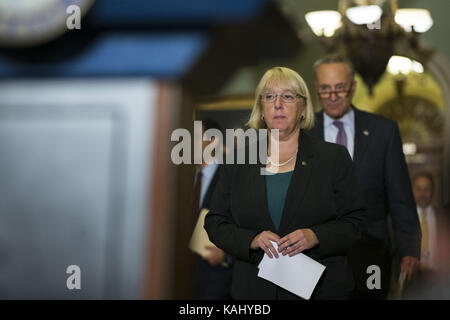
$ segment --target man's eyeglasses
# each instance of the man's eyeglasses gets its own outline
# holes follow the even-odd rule
[[[300,97],[306,100],[306,96],[303,95],[290,92],[285,92],[281,94],[277,94],[268,92],[269,93],[263,93],[260,97],[262,102],[267,103],[271,103],[275,101],[278,95],[279,96],[280,96],[282,101],[286,103],[291,103],[295,102],[298,97]]]
[[[334,93],[337,97],[342,98],[343,98],[347,97],[352,89],[352,85],[349,89],[339,89],[332,91],[321,91],[317,92],[319,97],[322,99],[327,99],[331,98],[332,94]]]

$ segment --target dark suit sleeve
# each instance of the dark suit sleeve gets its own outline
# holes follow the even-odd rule
[[[411,184],[407,167],[402,149],[402,144],[397,124],[393,123],[390,133],[389,144],[388,142],[385,159],[385,180],[390,213],[392,221],[396,243],[400,256],[413,256],[419,258],[420,256],[421,232],[414,198],[412,192]]]
[[[354,170],[354,165],[345,147],[337,146],[337,156],[335,162],[333,181],[334,202],[335,202],[337,214],[336,218],[311,228],[315,234],[319,241],[318,250],[318,258],[322,258],[334,255],[346,255],[348,251],[361,236],[363,230],[366,226],[366,209],[361,191],[358,185]]]
[[[231,211],[231,195],[233,176],[237,166],[231,165],[223,165],[219,174],[219,180],[213,195],[211,208],[205,219],[205,223],[204,227],[208,234],[210,240],[218,247],[228,253],[245,261],[256,263],[263,254],[262,250],[254,251],[250,249],[251,242],[258,233],[258,231],[242,228],[238,226],[233,218]]]

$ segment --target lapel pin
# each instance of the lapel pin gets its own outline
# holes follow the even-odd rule
[[[363,133],[365,136],[369,136],[369,131],[365,130],[364,129]]]
[[[302,163],[302,166],[306,166],[307,164],[307,162],[306,161],[302,161],[301,165]]]

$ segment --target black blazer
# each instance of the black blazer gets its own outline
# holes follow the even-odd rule
[[[303,253],[327,266],[311,298],[343,298],[353,287],[353,280],[346,256],[347,252],[360,236],[365,220],[365,210],[363,198],[358,187],[351,158],[344,147],[319,140],[301,132],[299,138],[299,151],[294,170],[288,190],[280,225],[276,231],[268,210],[265,180],[265,176],[260,174],[261,164],[228,164],[223,166],[213,198],[210,211],[205,220],[205,227],[212,242],[236,258],[233,271],[232,296],[236,299],[298,299],[300,298],[257,276],[259,263],[265,253],[260,249],[251,251],[250,244],[255,236],[265,230],[270,230],[282,237],[299,228],[312,228],[319,241],[319,245],[303,252]]]
[[[389,236],[386,215],[390,213],[395,236],[395,242],[400,256],[412,256],[420,258],[421,232],[410,180],[408,170],[402,150],[402,144],[397,123],[381,116],[359,110],[353,106],[355,117],[355,132],[354,155],[353,160],[355,164],[356,175],[363,190],[368,210],[368,234],[389,243]],[[323,111],[316,114],[316,125],[308,134],[324,140]]]

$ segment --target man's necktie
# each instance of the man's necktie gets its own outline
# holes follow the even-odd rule
[[[421,208],[420,207],[421,223],[422,240],[421,244],[422,256],[428,258],[429,252],[429,240],[428,236],[429,234],[429,230],[427,218],[427,213],[425,209]],[[422,261],[422,267],[426,267],[426,261]]]
[[[202,170],[198,168],[196,175],[193,193],[192,214],[192,224],[194,227],[197,220],[200,208],[200,197],[201,193],[202,177]]]
[[[335,125],[338,129],[338,131],[336,139],[336,143],[345,146],[347,149],[347,136],[345,131],[343,122],[339,121],[335,120],[337,121],[333,121],[333,125]]]

